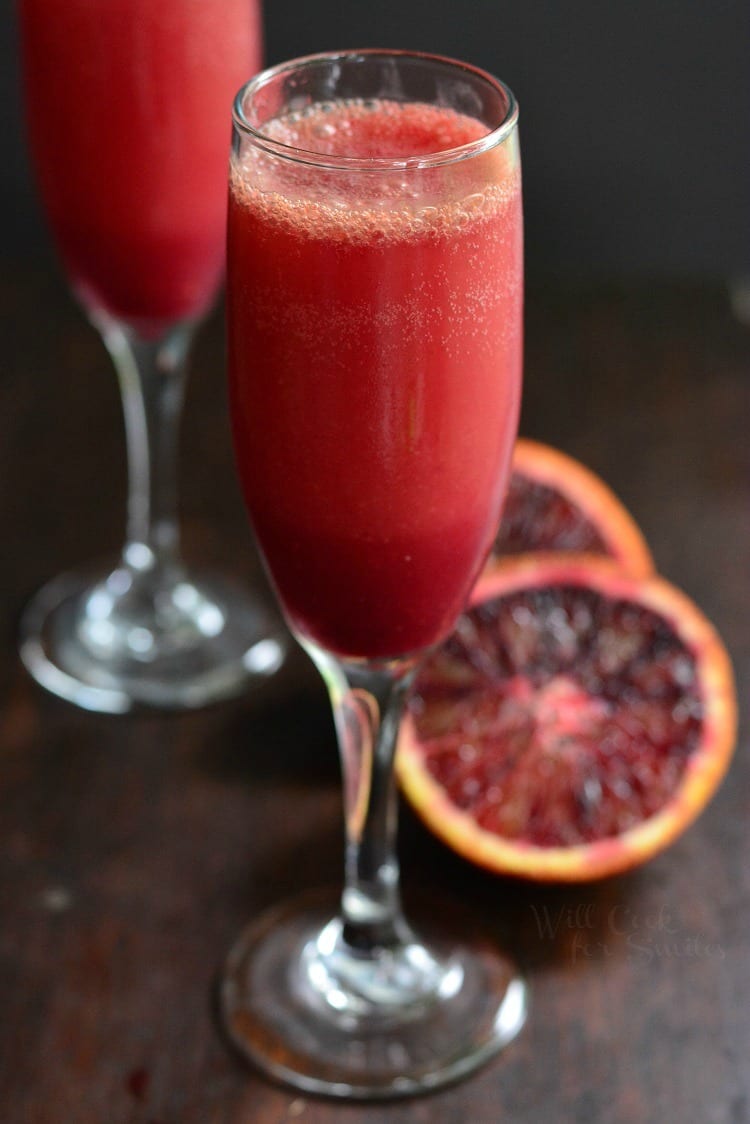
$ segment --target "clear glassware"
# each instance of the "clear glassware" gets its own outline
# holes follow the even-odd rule
[[[387,50],[313,56],[268,70],[243,87],[235,100],[228,243],[228,313],[230,396],[237,465],[256,535],[287,620],[324,677],[332,703],[343,771],[346,836],[345,886],[339,903],[316,898],[293,902],[252,923],[230,953],[221,990],[223,1018],[234,1045],[267,1072],[301,1089],[351,1098],[385,1098],[422,1092],[466,1075],[514,1037],[526,1019],[526,987],[507,958],[489,941],[476,940],[450,910],[435,908],[429,926],[414,930],[400,909],[393,763],[402,706],[421,656],[452,629],[494,537],[507,482],[521,394],[522,226],[516,102],[505,85],[473,67],[434,56]]]
[[[227,132],[221,124],[236,87],[260,63],[260,12],[257,0],[205,0],[187,7],[175,0],[109,0],[103,7],[86,0],[20,0],[19,11],[29,137],[42,198],[61,258],[79,300],[102,336],[115,365],[122,396],[127,440],[129,487],[126,541],[118,561],[65,574],[43,587],[26,609],[21,624],[20,652],[27,669],[47,689],[86,709],[122,713],[138,705],[177,708],[199,706],[240,691],[249,681],[273,673],[283,660],[283,644],[260,607],[230,578],[187,565],[180,554],[177,509],[177,432],[183,396],[186,357],[194,330],[215,299],[224,265]]]

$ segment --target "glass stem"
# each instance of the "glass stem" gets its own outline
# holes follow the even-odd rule
[[[121,392],[125,422],[128,464],[128,496],[126,541],[122,556],[127,565],[137,570],[170,569],[179,561],[179,535],[177,505],[177,439],[185,385],[186,359],[195,325],[182,322],[156,339],[146,339],[116,322],[108,321],[99,326],[116,368]]]
[[[406,692],[416,669],[415,661],[392,661],[385,665],[343,663],[318,650],[312,653],[329,690],[338,737],[343,777],[346,840],[345,883],[341,901],[342,937],[347,945],[362,955],[403,944],[412,937],[401,911],[396,841],[397,827],[397,796],[393,765],[399,727]]]

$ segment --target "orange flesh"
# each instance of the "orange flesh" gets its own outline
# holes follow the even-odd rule
[[[725,772],[733,745],[736,716],[730,662],[713,629],[689,601],[662,580],[631,581],[610,564],[589,559],[541,558],[510,563],[479,587],[474,608],[418,678],[399,753],[398,768],[405,791],[430,827],[461,854],[492,869],[541,879],[582,880],[626,869],[661,849],[697,816]],[[595,617],[583,628],[582,607]]]
[[[579,462],[556,449],[528,439],[519,439],[515,447],[511,479],[499,532],[494,545],[488,569],[510,556],[540,551],[594,554],[613,558],[633,576],[646,576],[654,571],[653,561],[644,538],[633,518],[611,490],[601,479]]]

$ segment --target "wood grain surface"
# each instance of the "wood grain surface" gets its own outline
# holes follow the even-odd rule
[[[742,1124],[750,1119],[750,894],[747,720],[743,709],[738,753],[727,781],[701,820],[671,850],[637,873],[585,888],[539,888],[493,878],[454,858],[404,811],[400,845],[405,884],[450,893],[516,954],[531,978],[533,1007],[526,1030],[506,1052],[469,1081],[421,1100],[354,1106],[295,1095],[258,1077],[229,1051],[216,1025],[216,974],[235,935],[256,912],[297,890],[338,881],[341,861],[340,793],[332,723],[321,682],[298,651],[274,682],[236,702],[187,716],[97,717],[77,711],[36,689],[19,665],[14,636],[21,607],[39,583],[68,566],[116,550],[124,519],[124,448],[115,381],[103,348],[46,260],[4,263],[0,271],[0,481],[2,633],[0,660],[0,1115],[1,1124],[484,1124],[651,1124]],[[693,596],[717,625],[733,654],[742,708],[750,685],[750,331],[735,322],[722,288],[633,286],[532,290],[528,300],[524,433],[560,446],[606,477],[641,522],[663,572]],[[196,350],[183,433],[183,512],[187,553],[217,560],[267,597],[233,476],[227,426],[221,322],[216,316],[203,331]]]

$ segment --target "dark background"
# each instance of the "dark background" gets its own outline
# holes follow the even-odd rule
[[[266,56],[269,64],[298,54],[339,47],[394,46],[432,50],[462,58],[493,71],[510,84],[520,101],[525,185],[528,263],[530,276],[721,279],[750,273],[750,176],[747,169],[750,138],[750,5],[744,0],[579,0],[573,4],[554,0],[464,0],[452,4],[439,0],[271,0],[266,5]],[[15,255],[42,244],[42,228],[23,147],[14,4],[0,5],[0,131],[4,139],[0,181],[0,211],[5,217],[4,245]]]

